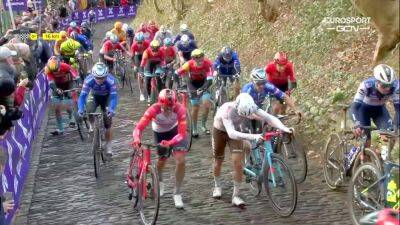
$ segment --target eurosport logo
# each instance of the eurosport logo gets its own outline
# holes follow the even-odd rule
[[[357,32],[361,30],[368,30],[369,28],[368,23],[369,25],[371,17],[325,17],[321,22],[328,25],[327,30],[334,30],[337,32]]]

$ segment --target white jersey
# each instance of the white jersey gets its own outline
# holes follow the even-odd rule
[[[393,100],[393,104],[399,104],[399,80],[395,81],[389,93],[384,95],[379,92],[376,87],[376,79],[374,78],[370,78],[368,79],[363,81],[360,85],[354,98],[354,102],[358,102],[366,104],[372,106],[383,106],[390,98]]]

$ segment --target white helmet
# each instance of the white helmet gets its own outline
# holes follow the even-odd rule
[[[189,45],[190,39],[188,35],[182,35],[180,40],[182,44],[186,46]]]
[[[374,75],[375,79],[379,81],[384,84],[391,84],[396,80],[396,76],[395,71],[389,66],[384,64],[380,64],[374,67]]]
[[[189,26],[188,28],[187,24],[181,24],[180,26],[180,30],[181,32],[185,32],[189,31]]]
[[[165,34],[167,31],[167,26],[163,25],[161,25],[159,30],[160,30],[161,33]]]
[[[252,97],[247,93],[242,93],[238,95],[235,101],[235,107],[239,115],[242,116],[246,117],[249,116],[258,110],[258,106],[255,103]]]
[[[119,42],[119,39],[117,35],[113,33],[110,35],[110,41],[115,44]]]
[[[112,33],[113,32],[108,31],[105,36],[107,40],[108,39],[109,39]]]
[[[253,82],[266,81],[266,75],[264,70],[259,68],[256,68],[251,71],[251,77],[253,81]]]
[[[126,23],[124,23],[122,27],[122,30],[126,32],[127,32],[127,31],[129,27],[130,26]]]

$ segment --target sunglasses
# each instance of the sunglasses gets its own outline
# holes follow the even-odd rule
[[[95,80],[97,80],[101,81],[106,79],[106,77],[95,77]]]
[[[386,89],[390,88],[394,85],[391,84],[387,84],[380,82],[377,83],[382,87]]]
[[[267,83],[262,81],[260,82],[256,82],[254,83],[258,86],[262,86],[266,84]]]

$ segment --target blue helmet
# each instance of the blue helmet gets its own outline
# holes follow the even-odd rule
[[[145,38],[144,39],[144,34],[141,32],[139,32],[136,37],[136,41],[141,42],[143,42]]]
[[[172,39],[170,38],[165,38],[164,41],[164,45],[168,47],[169,47],[173,45]]]

